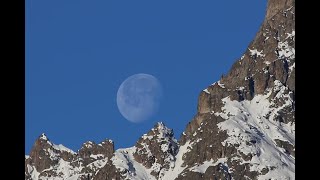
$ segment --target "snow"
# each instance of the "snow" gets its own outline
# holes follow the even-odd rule
[[[250,52],[250,55],[253,56],[259,57],[263,57],[266,55],[263,54],[263,50],[259,51],[256,49],[252,49],[252,50],[249,48],[248,48]]]
[[[225,88],[225,85],[220,82],[220,80],[216,82],[210,85],[213,85],[218,84],[221,88]]]
[[[287,41],[283,42],[279,42],[278,45],[279,50],[278,51],[278,56],[280,59],[283,58],[287,58],[288,60],[296,58],[295,57],[295,48],[294,48],[290,46],[289,45]]]
[[[207,90],[209,89],[206,89],[202,90],[208,94],[209,94],[211,93]]]
[[[291,73],[295,67],[295,62],[289,67],[289,73]],[[290,75],[291,75],[291,74]]]
[[[295,37],[295,31],[293,29],[292,33],[286,33],[287,35],[286,39]]]
[[[62,159],[61,158],[58,162],[58,164],[53,167],[51,166],[47,169],[46,169],[41,172],[52,171],[52,170],[55,171],[58,175],[59,176],[51,177],[43,176],[39,176],[40,174],[36,169],[34,166],[27,165],[27,171],[31,176],[32,180],[40,180],[44,179],[49,180],[62,180],[66,179],[71,180],[76,179],[79,177],[81,169],[72,167],[69,162],[65,161]]]
[[[31,165],[27,164],[27,172],[31,175],[31,179],[34,180],[38,180],[39,174],[40,174],[36,169],[34,166],[29,166]]]
[[[251,77],[250,76],[246,76],[245,79],[245,81],[249,80]]]
[[[84,146],[87,148],[92,148],[94,143],[91,141],[87,141],[89,142],[84,143]]]
[[[221,80],[217,81],[217,83],[221,88],[225,88],[224,84],[223,84],[219,81]]]
[[[91,154],[90,157],[94,159],[103,158],[105,156],[102,154],[95,154],[97,155]]]
[[[206,169],[210,166],[213,166],[214,162],[212,159],[210,161],[206,161],[204,162],[200,165],[199,165],[189,168],[189,170],[194,172],[205,173]]]
[[[76,174],[78,175],[74,175],[66,179],[67,180],[78,180],[81,174]]]
[[[60,159],[58,163],[57,169],[56,170],[57,174],[62,174],[62,177],[65,178],[69,177],[74,173],[75,173],[72,166],[71,167],[70,162],[65,161],[62,159]]]
[[[101,146],[102,144],[106,144],[106,141],[110,142],[108,143],[113,143],[113,141],[109,139],[105,139],[107,140],[103,141],[99,144],[97,144]]]
[[[163,152],[167,152],[169,149],[169,148],[168,144],[161,144],[161,149]]]
[[[245,87],[241,86],[242,87],[239,87],[236,89],[242,91],[245,90]]]
[[[130,148],[120,149],[116,150],[114,157],[111,158],[112,163],[119,171],[124,173],[125,177],[124,179],[139,180],[155,180],[155,177],[150,174],[152,170],[153,169],[147,169],[141,164],[135,161],[133,154],[136,150],[136,147],[132,147]]]
[[[214,114],[227,120],[218,124],[219,130],[225,130],[229,136],[221,145],[227,146],[236,144],[239,145],[238,150],[244,154],[252,154],[253,158],[249,161],[242,160],[242,163],[246,162],[251,164],[250,171],[260,171],[264,168],[272,166],[277,167],[273,170],[269,170],[269,172],[263,176],[259,176],[259,179],[267,179],[270,177],[281,179],[283,175],[292,179],[294,179],[295,167],[295,158],[284,153],[282,148],[275,145],[274,139],[278,139],[289,142],[291,144],[295,145],[295,123],[290,123],[286,124],[282,123],[280,124],[273,120],[278,111],[284,107],[292,105],[292,101],[288,95],[284,93],[288,89],[279,81],[274,81],[275,86],[273,90],[270,89],[268,94],[261,95],[257,95],[250,101],[246,100],[241,102],[235,101],[231,101],[229,97],[223,98],[224,107],[222,108],[223,112]],[[288,100],[280,107],[274,107],[273,102],[268,99],[272,91],[278,92],[277,93],[275,98],[284,98]],[[270,114],[269,119],[265,118],[266,114]],[[251,142],[255,142],[248,145],[246,142]]]
[[[183,156],[184,154],[190,151],[190,150],[192,143],[189,142],[191,141],[187,141],[183,146],[180,146],[179,151],[176,156],[176,160],[171,168],[166,172],[165,173],[163,177],[159,178],[159,180],[172,180],[178,177],[178,175],[187,167],[182,167],[183,161],[184,163]]]
[[[153,171],[158,172],[160,172],[161,168],[161,164],[157,163],[158,161],[159,160],[155,159],[155,162],[150,169]]]
[[[56,160],[60,157],[57,156],[60,156],[51,149],[49,148],[44,151],[46,151],[46,155],[49,155],[49,158],[52,160]]]
[[[206,161],[201,164],[202,165],[197,165],[193,167],[189,168],[190,171],[197,172],[204,174],[208,167],[212,166],[216,166],[220,163],[224,164],[227,168],[228,167],[226,163],[227,162],[227,158],[220,158],[215,162],[211,159],[210,161]]]
[[[285,10],[286,11],[292,10],[291,9],[295,6],[291,6],[291,7]]]
[[[271,64],[270,61],[265,61],[263,62],[267,65],[270,65]]]
[[[96,157],[102,157],[103,159],[100,159],[93,162],[87,165],[87,167],[92,168],[90,169],[98,170],[96,169],[101,168],[105,166],[108,161],[108,158],[106,157],[107,158],[103,158],[104,156],[103,155],[101,156],[102,155]]]
[[[57,145],[52,143],[52,147],[57,150],[61,151],[65,151],[73,154],[77,154],[75,152],[68,148],[67,148],[61,144]]]
[[[149,139],[150,140],[154,137],[150,135],[149,137],[147,134],[145,134],[142,136],[143,140]]]
[[[197,134],[196,130],[193,135],[194,136],[198,135]]]
[[[44,140],[48,140],[47,136],[44,134],[46,133],[42,133],[40,137],[40,139]]]

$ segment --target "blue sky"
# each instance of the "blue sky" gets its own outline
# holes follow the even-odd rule
[[[97,0],[93,1],[81,0],[58,0],[52,1],[44,0],[26,0],[26,51],[25,126],[26,130],[25,143],[25,153],[29,153],[34,142],[41,133],[45,132],[50,140],[57,144],[62,144],[74,150],[78,150],[85,141],[92,140],[98,143],[106,138],[114,140],[116,148],[133,146],[140,136],[150,130],[156,122],[162,121],[169,127],[174,129],[177,139],[196,112],[198,95],[201,91],[227,73],[233,62],[240,58],[261,25],[265,13],[266,1],[251,0],[239,1],[231,0],[219,1],[205,0],[201,1],[181,0],[168,1],[142,0],[131,1],[127,0],[114,1],[108,0]],[[118,110],[116,102],[117,91],[122,82],[128,77],[138,73],[144,73],[153,75],[161,82],[163,89],[163,98],[158,113],[149,120],[145,122],[137,124],[127,121]]]

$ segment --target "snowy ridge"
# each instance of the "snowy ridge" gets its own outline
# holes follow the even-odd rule
[[[61,144],[57,145],[52,143],[52,147],[57,150],[60,151],[65,151],[73,154],[77,154],[75,152],[68,148],[67,148]]]

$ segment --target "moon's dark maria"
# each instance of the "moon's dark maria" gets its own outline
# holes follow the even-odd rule
[[[158,79],[151,75],[147,74],[139,73],[141,74],[136,74],[129,77],[121,84],[118,90],[117,95],[117,105],[120,112],[126,119],[132,122],[137,123],[145,121],[149,119],[156,114],[159,108],[161,99],[163,94],[161,85]]]

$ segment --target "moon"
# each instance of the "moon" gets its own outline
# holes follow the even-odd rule
[[[141,74],[136,74],[129,77],[124,81],[122,83],[119,88],[117,92],[117,105],[119,110],[123,117],[124,117],[129,121],[135,123],[139,123],[145,121],[149,119],[156,114],[159,108],[162,95],[162,87],[158,79],[151,75],[147,74],[139,73]]]

